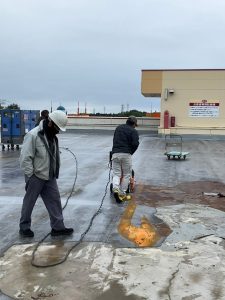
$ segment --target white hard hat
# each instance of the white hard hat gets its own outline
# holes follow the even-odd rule
[[[57,110],[55,111],[54,111],[49,114],[49,118],[58,126],[60,130],[65,131],[66,131],[66,127],[68,120],[66,115],[63,111]]]

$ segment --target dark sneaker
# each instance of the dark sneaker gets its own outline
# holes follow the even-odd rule
[[[122,203],[123,201],[119,198],[119,194],[117,193],[115,193],[113,194],[115,199],[117,203]]]
[[[115,198],[117,203],[122,203],[122,202],[131,200],[131,195],[129,194],[123,193],[118,189],[117,188],[113,188],[113,192],[114,198]]]
[[[34,236],[34,232],[33,231],[29,229],[25,229],[25,230],[20,229],[19,234],[23,237],[33,237]]]
[[[51,232],[51,236],[55,236],[66,235],[71,235],[73,232],[74,231],[73,228],[63,228],[65,229],[58,230],[52,229]]]
[[[119,194],[115,193],[114,196],[116,200],[117,203],[122,203],[122,202],[131,200],[131,195],[127,194]]]
[[[117,203],[122,203],[121,199],[119,197],[119,189],[115,188],[112,189],[114,197]]]

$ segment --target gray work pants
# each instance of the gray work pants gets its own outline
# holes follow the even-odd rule
[[[131,175],[132,169],[132,155],[128,153],[114,153],[112,157],[113,180],[113,188],[115,188],[119,189],[122,193],[126,192],[128,187]]]
[[[33,209],[39,195],[41,196],[46,207],[48,211],[50,219],[51,228],[58,230],[65,228],[63,220],[62,208],[60,196],[56,180],[55,178],[51,180],[43,180],[33,175],[26,184],[26,193],[24,197],[23,202],[21,213],[20,224],[20,229],[23,230],[30,229],[31,225],[31,217]]]

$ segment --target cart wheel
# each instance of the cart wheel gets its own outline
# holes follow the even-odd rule
[[[184,155],[183,157],[184,161],[186,159],[186,155]]]
[[[170,155],[167,155],[168,160],[170,160]]]

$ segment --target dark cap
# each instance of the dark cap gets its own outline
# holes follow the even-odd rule
[[[41,116],[47,118],[49,114],[49,111],[47,110],[42,110],[41,112]]]
[[[138,126],[137,123],[137,118],[134,116],[132,115],[128,117],[128,120],[132,123],[136,125],[134,126]]]

